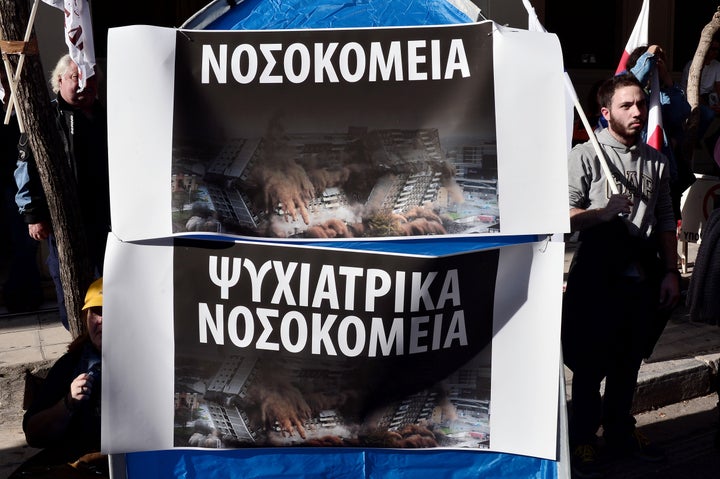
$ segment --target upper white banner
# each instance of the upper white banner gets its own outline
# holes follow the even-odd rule
[[[232,32],[180,31],[138,26],[111,30],[109,52],[109,97],[110,159],[113,232],[122,240],[128,241],[201,231],[227,235],[290,239],[325,238],[380,238],[404,236],[515,235],[568,232],[564,82],[560,47],[555,35],[502,28],[489,21],[475,24],[435,27]]]

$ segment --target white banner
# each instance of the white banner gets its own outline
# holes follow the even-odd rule
[[[310,221],[287,221],[288,202],[301,211],[340,197],[341,203],[353,206],[349,188],[335,188],[340,194],[323,195],[318,181],[303,166],[312,186],[289,199],[280,194],[261,194],[253,190],[250,179],[232,176],[244,157],[234,157],[236,163],[219,175],[198,174],[195,169],[220,168],[221,160],[237,147],[252,160],[263,148],[248,149],[254,144],[267,144],[272,118],[292,119],[298,126],[287,126],[285,146],[296,148],[302,141],[320,146],[318,136],[327,135],[326,143],[339,142],[346,153],[358,126],[367,129],[364,143],[393,130],[419,135],[413,142],[430,144],[429,159],[438,152],[456,171],[450,182],[422,191],[416,204],[421,205],[426,194],[435,207],[440,196],[452,200],[454,192],[462,191],[463,199],[440,209],[443,219],[452,218],[448,234],[514,235],[569,231],[565,133],[556,127],[566,123],[562,59],[558,39],[552,34],[514,30],[484,22],[480,24],[417,29],[425,36],[436,35],[445,38],[485,26],[485,43],[475,50],[475,59],[486,57],[484,62],[471,65],[472,77],[462,79],[460,70],[451,71],[452,80],[434,80],[432,69],[442,68],[431,61],[432,39],[422,49],[410,41],[400,49],[415,48],[415,68],[430,76],[424,81],[340,81],[312,87],[285,79],[283,84],[243,84],[233,79],[232,64],[222,75],[231,75],[228,84],[202,83],[202,61],[208,69],[223,55],[244,57],[246,45],[220,54],[228,39],[248,38],[271,45],[284,41],[298,59],[311,49],[315,37],[323,41],[329,35],[357,36],[344,30],[307,34],[310,48],[292,39],[296,32],[188,32],[137,26],[110,31],[109,58],[108,110],[109,128],[122,134],[109,138],[113,232],[125,241],[167,236],[183,232],[194,204],[205,198],[214,217],[223,214],[222,233],[242,236],[248,230],[227,225],[249,222],[250,236],[266,236],[267,225],[290,224],[303,234]],[[413,187],[411,178],[402,178],[388,214],[405,213],[402,192]],[[216,144],[193,145],[192,129],[205,131],[224,147],[216,150]],[[178,48],[191,57],[195,70],[174,70]],[[470,140],[464,145],[450,135],[455,127],[472,128]],[[389,39],[379,48],[395,48],[392,38],[408,29],[375,29]],[[345,218],[367,223],[367,217],[357,217],[359,208],[345,208]],[[214,193],[219,187],[229,207],[222,209]],[[139,77],[124,67],[135,63],[146,75]],[[359,168],[379,182],[379,169]],[[369,104],[377,117],[351,116],[357,112],[364,114]],[[478,90],[468,86],[480,78],[490,78]],[[396,180],[406,173],[396,167],[388,171]],[[260,73],[276,82],[277,68]],[[292,169],[285,166],[274,169],[287,173],[284,178],[290,183]],[[327,98],[315,100],[315,90],[331,92]],[[202,59],[204,40],[214,56]],[[349,42],[348,56],[358,55],[354,42]],[[174,107],[186,110],[185,116],[173,117]],[[464,126],[452,120],[474,115]],[[406,112],[406,119],[392,123],[398,112]],[[324,125],[314,124],[311,115],[327,120]],[[371,195],[362,191],[365,212]],[[524,74],[518,74],[518,58],[523,58]],[[403,155],[392,151],[384,144],[383,155]],[[176,73],[183,76],[183,84],[175,85]],[[476,229],[463,228],[467,221],[474,221]],[[273,61],[283,64],[283,51]],[[305,194],[307,189],[315,190],[312,199]],[[246,217],[259,218],[259,227]],[[339,46],[336,51],[333,60],[342,56]],[[252,102],[255,112],[245,114]],[[209,155],[213,158],[201,159],[196,155]],[[183,220],[178,228],[178,212]]]
[[[108,121],[113,235],[106,252],[103,399],[103,451],[113,453],[181,447],[228,447],[337,444],[372,447],[378,433],[394,440],[389,447],[411,447],[399,424],[424,429],[424,447],[473,448],[552,459],[557,455],[559,339],[563,244],[538,242],[515,244],[507,237],[568,232],[565,99],[560,47],[555,35],[509,29],[484,21],[478,24],[438,27],[242,32],[202,32],[143,27],[111,29],[108,50]],[[268,358],[279,375],[292,378],[292,394],[257,394],[245,390],[272,376],[256,366]],[[346,400],[365,386],[387,390],[390,404],[380,406]],[[408,353],[427,366],[406,374],[406,369],[369,368],[379,352],[406,367]],[[343,377],[331,408],[317,398],[328,389],[304,378]],[[397,397],[404,388],[412,395],[425,391],[429,398],[411,419]],[[428,251],[393,250],[398,236],[414,236]],[[292,412],[265,401],[270,397],[297,398]],[[334,364],[319,372],[337,354],[361,362]],[[458,373],[441,370],[450,356]],[[355,367],[358,376],[342,373]]]
[[[175,411],[179,397],[176,358],[190,349],[177,350],[173,302],[185,293],[174,289],[173,251],[172,242],[136,244],[122,242],[111,236],[108,248],[104,286],[103,402],[102,431],[103,451],[110,453],[177,448]],[[485,447],[489,450],[556,460],[558,423],[558,366],[560,362],[559,335],[564,244],[551,243],[529,243],[500,248],[498,267],[494,291],[477,291],[480,296],[494,294],[492,326],[491,359],[485,364],[491,366],[489,410],[482,422],[490,441]],[[466,321],[483,321],[478,317],[468,317]],[[213,428],[208,425],[203,431],[207,433]],[[293,438],[301,440],[296,432]]]

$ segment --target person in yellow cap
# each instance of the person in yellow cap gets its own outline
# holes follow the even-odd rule
[[[68,465],[100,451],[100,439],[101,369],[103,282],[101,278],[94,281],[87,290],[83,310],[88,331],[77,338],[68,346],[68,350],[51,368],[39,391],[35,393],[23,419],[23,429],[29,446],[45,449],[25,462],[11,477],[26,477],[28,472],[39,467],[61,467],[67,469]],[[107,470],[107,458],[102,456],[99,464],[93,462],[93,467],[99,467],[100,471]],[[57,477],[74,477],[71,470],[69,475],[63,473]]]

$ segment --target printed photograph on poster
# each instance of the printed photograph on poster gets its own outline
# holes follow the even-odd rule
[[[498,249],[459,255],[428,257],[334,250],[262,243],[237,243],[176,239],[174,253],[175,418],[174,447],[345,446],[408,448],[427,447],[487,449],[490,443],[492,342],[495,286],[499,257]]]
[[[490,22],[462,28],[452,27],[333,30],[218,32],[178,32],[176,49],[171,202],[173,233],[198,231],[275,238],[369,238],[426,235],[472,235],[500,233],[499,187],[495,116],[492,26]]]

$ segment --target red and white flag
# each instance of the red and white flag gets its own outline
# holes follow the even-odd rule
[[[641,10],[621,58],[615,73],[618,74],[626,70],[626,67],[628,59],[633,50],[640,46],[647,45],[648,43],[648,30],[649,20],[650,0],[644,0],[642,5]]]
[[[80,90],[84,88],[86,79],[94,75],[95,59],[91,14],[88,0],[43,0],[43,2],[64,11],[65,42],[69,49],[69,53],[73,61],[77,64],[80,75],[79,82]]]
[[[657,68],[651,73],[650,82],[650,95],[648,105],[647,143],[660,152],[664,142],[664,135],[662,125],[662,121],[659,82]],[[650,5],[650,0],[644,0],[638,17],[622,56],[616,71],[617,74],[627,70],[627,62],[630,55],[637,47],[648,45],[648,32]]]

